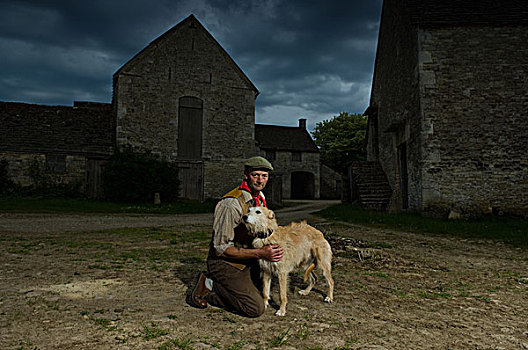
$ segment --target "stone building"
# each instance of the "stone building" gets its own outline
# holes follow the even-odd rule
[[[276,170],[272,173],[274,178],[281,178],[280,182],[282,198],[287,199],[314,199],[320,197],[320,155],[319,150],[306,129],[306,119],[299,119],[299,123],[298,127],[291,127],[272,125],[257,124],[255,127],[255,139],[261,155],[270,161]]]
[[[10,176],[17,182],[24,185],[34,182],[30,175],[30,165],[36,162],[43,163],[42,170],[53,181],[67,183],[80,183],[86,193],[92,197],[101,197],[100,177],[105,161],[118,149],[128,148],[140,152],[149,152],[178,165],[181,184],[181,197],[196,200],[217,198],[241,182],[244,161],[250,156],[275,152],[278,174],[274,193],[279,202],[282,198],[319,197],[319,153],[306,130],[305,119],[302,128],[255,125],[255,100],[259,92],[236,63],[195,17],[191,15],[155,40],[120,68],[113,76],[113,96],[111,104],[75,102],[74,106],[47,106],[2,102],[0,106],[0,159],[8,160]],[[291,145],[279,140],[284,137],[293,141]],[[265,142],[256,143],[262,134]],[[270,137],[276,144],[269,143]]]
[[[147,150],[163,158],[177,163],[179,167],[183,197],[200,200],[219,196],[232,188],[241,176],[244,160],[256,153],[254,138],[255,118],[255,100],[259,92],[249,79],[226,52],[192,14],[154,41],[118,70],[114,75],[114,90],[113,103],[116,115],[116,135],[117,147],[129,146],[138,151]]]
[[[370,104],[366,113],[369,117],[368,142],[368,158],[381,164],[393,191],[390,205],[390,209],[419,211],[444,215],[450,212],[463,214],[500,213],[528,214],[528,67],[528,10],[522,2],[510,0],[501,1],[481,0],[452,1],[428,0],[385,0],[383,6]]]
[[[20,103],[0,102],[0,158],[8,162],[8,173],[18,183],[25,186],[41,181],[45,181],[60,184],[73,184],[78,186],[92,197],[97,197],[100,190],[100,162],[110,157],[114,150],[114,121],[112,117],[112,108],[111,104],[79,102],[75,102],[73,106],[48,106]]]

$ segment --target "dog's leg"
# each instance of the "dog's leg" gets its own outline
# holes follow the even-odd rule
[[[271,278],[271,274],[270,271],[262,269],[263,293],[263,298],[265,306],[267,309],[269,307],[270,293]]]
[[[328,295],[325,297],[324,301],[330,303],[334,302],[333,301],[333,296],[334,282],[331,273],[331,265],[326,268],[322,267],[323,273],[327,281],[329,289],[328,291]]]
[[[328,294],[325,298],[324,301],[328,303],[333,303],[333,297],[334,281],[331,274],[331,263],[332,255],[330,246],[327,244],[325,248],[319,249],[316,250],[316,256],[318,264],[323,272],[323,274],[326,279],[328,286]]]
[[[308,285],[305,289],[298,292],[299,294],[304,296],[308,295],[311,290],[315,284],[316,280],[316,276],[313,272],[315,265],[313,262],[307,269],[305,272],[304,279],[305,282],[309,280],[309,284]]]
[[[274,314],[277,316],[285,316],[286,312],[287,296],[287,289],[288,273],[280,272],[278,274],[279,283],[280,295],[280,309]]]

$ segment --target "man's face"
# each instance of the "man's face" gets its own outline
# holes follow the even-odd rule
[[[269,173],[268,171],[260,170],[253,170],[248,173],[245,176],[247,180],[248,186],[255,195],[258,191],[262,191],[266,185],[268,181],[269,177]]]

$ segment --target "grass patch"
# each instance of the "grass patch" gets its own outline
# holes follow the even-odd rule
[[[109,319],[103,318],[98,318],[94,320],[94,323],[99,326],[103,328],[105,328],[111,325],[111,321]]]
[[[452,298],[452,295],[448,293],[442,292],[436,292],[424,291],[420,291],[419,295],[423,298],[430,299],[437,299],[439,298],[448,299]]]
[[[122,228],[93,231],[94,234],[103,234],[107,236],[114,235],[118,235],[130,237],[138,236],[142,238],[147,238],[151,240],[166,241],[171,245],[201,245],[205,242],[208,242],[211,238],[211,233],[203,231],[196,232],[194,231],[178,231],[169,228],[151,227],[141,227],[137,228]],[[114,248],[113,243],[103,243],[107,245],[100,247],[110,250]],[[94,243],[72,243],[77,245],[84,244],[104,244],[100,242]]]
[[[394,214],[385,212],[367,211],[354,204],[340,204],[318,212],[319,215],[329,219],[342,221],[374,227],[383,228],[415,233],[449,235],[470,239],[488,239],[501,241],[510,244],[521,247],[528,247],[528,220],[519,218],[509,217],[483,217],[475,219],[459,220],[453,220],[428,218],[415,213],[402,213]]]
[[[149,340],[153,339],[169,334],[169,330],[159,328],[155,323],[151,323],[151,326],[143,326],[143,339],[148,341]]]
[[[243,340],[241,340],[227,347],[226,350],[239,350],[243,349],[244,345],[245,345],[245,341]]]
[[[388,274],[381,272],[365,272],[364,275],[366,276],[377,277],[387,279],[391,278],[390,277]]]
[[[288,334],[291,329],[291,327],[290,326],[287,330],[274,337],[271,340],[270,338],[269,345],[272,347],[279,347],[285,344],[287,344],[288,336]]]
[[[296,338],[300,340],[306,340],[308,337],[310,333],[309,329],[305,326],[298,330],[298,331],[296,334]]]
[[[117,214],[176,214],[199,213],[213,213],[216,202],[212,200],[202,203],[195,201],[182,201],[170,203],[164,203],[160,206],[155,206],[150,203],[142,204],[116,203],[83,199],[57,198],[0,198],[0,212],[48,213],[94,213]]]

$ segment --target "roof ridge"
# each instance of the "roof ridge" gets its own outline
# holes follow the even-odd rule
[[[137,59],[153,49],[154,49],[157,44],[161,42],[186,24],[190,22],[196,23],[201,30],[206,34],[206,36],[212,40],[213,44],[217,46],[222,54],[226,56],[229,62],[234,66],[235,70],[241,77],[255,92],[255,96],[259,95],[259,91],[240,67],[223,47],[192,13],[190,15],[163,33],[148,44],[120,67],[113,75],[114,78],[130,65]]]

